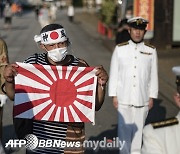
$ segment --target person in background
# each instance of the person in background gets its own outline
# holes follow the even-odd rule
[[[14,16],[16,16],[18,11],[18,5],[16,3],[12,3],[11,8],[13,15]]]
[[[96,8],[96,12],[99,13],[101,9],[102,1],[103,0],[95,0]]]
[[[120,141],[125,141],[125,144],[123,148],[120,152],[122,154],[140,154],[141,150],[142,140],[142,133],[145,122],[148,112],[153,106],[153,99],[156,99],[158,96],[158,72],[157,55],[156,48],[144,42],[144,36],[146,32],[146,29],[148,22],[147,20],[141,17],[135,17],[128,20],[128,23],[130,27],[129,32],[131,39],[127,42],[122,43],[116,46],[112,55],[110,68],[109,89],[109,95],[112,99],[114,107],[118,109],[118,136]]]
[[[26,59],[24,63],[43,65],[78,66],[81,67],[88,67],[88,65],[85,61],[78,58],[73,55],[68,54],[68,48],[70,44],[69,39],[66,34],[64,27],[58,24],[49,24],[42,28],[40,35],[34,36],[34,40],[39,43],[41,48],[44,52],[39,54],[35,54]],[[40,139],[51,140],[58,139],[62,141],[77,141],[82,144],[85,139],[85,128],[83,122],[79,122],[75,123],[71,122],[67,123],[61,122],[43,121],[33,120],[32,123],[30,121],[25,129],[25,125],[21,124],[17,130],[22,138],[27,134],[32,134],[36,135]],[[98,81],[96,92],[95,110],[98,111],[101,107],[104,101],[105,93],[105,89],[108,78],[108,76],[106,72],[102,66],[97,66],[96,69],[97,83]],[[16,70],[17,64],[11,64],[6,67],[4,72],[5,82],[5,87],[8,97],[12,100],[14,100],[15,91],[14,86],[14,76],[17,74]],[[64,147],[58,148],[37,148],[30,152],[35,153],[49,154],[56,153],[71,153],[82,154],[85,152],[82,145],[78,148],[66,149],[62,148]],[[52,39],[50,34],[54,34],[56,33],[58,37]],[[23,136],[21,135],[23,132]],[[46,36],[46,38],[43,37]]]
[[[155,123],[149,124],[144,127],[143,134],[143,139],[142,154],[179,154],[180,152],[180,66],[174,66],[172,70],[176,76],[177,92],[174,96],[174,100],[179,110],[179,111],[176,117],[170,118],[163,121],[160,121]]]
[[[118,29],[116,34],[116,38],[115,41],[116,45],[120,44],[121,43],[126,42],[130,40],[130,36],[128,30],[129,30],[129,26],[127,22],[127,19],[123,19],[123,21],[122,19],[118,27]]]
[[[129,26],[127,22],[128,20],[128,19],[132,18],[133,14],[132,9],[130,6],[126,11],[125,18],[121,20],[118,26],[117,32],[116,34],[115,41],[116,45],[130,40],[130,36],[128,30],[129,30]]]
[[[57,5],[56,7],[55,3],[52,3],[50,6],[50,13],[51,23],[52,23],[56,20],[57,14]]]
[[[38,18],[40,24],[42,28],[47,25],[50,24],[50,15],[48,5],[45,3],[44,2],[42,8],[40,8]]]
[[[9,3],[6,3],[4,11],[4,28],[7,29],[11,29],[12,21],[13,11],[12,13],[11,7]]]
[[[70,22],[73,22],[74,20],[74,13],[75,15],[74,11],[74,7],[71,3],[68,7],[67,14]]]
[[[40,5],[36,5],[34,9],[35,13],[36,20],[37,19],[38,19],[40,7]]]
[[[3,72],[5,68],[8,64],[9,63],[8,54],[7,46],[4,40],[0,38],[0,85],[2,88],[2,86],[5,81],[5,80],[3,76]],[[7,101],[8,98],[3,92],[1,87],[0,89],[0,141],[2,138],[2,127],[3,111],[3,107],[4,105]],[[3,148],[1,146],[0,151],[1,153],[1,149],[3,152]]]
[[[0,1],[0,18],[3,18],[4,16],[4,11],[5,5],[5,1]]]

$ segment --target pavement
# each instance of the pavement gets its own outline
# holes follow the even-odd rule
[[[157,48],[158,59],[159,75],[159,89],[160,87],[159,94],[160,94],[164,97],[171,103],[174,105],[173,96],[176,91],[175,78],[176,78],[174,74],[172,72],[172,67],[175,66],[180,65],[180,48],[172,49],[163,49],[163,47],[161,48]],[[113,52],[115,46],[114,39],[116,38],[109,39],[105,36],[100,35],[97,30],[98,20],[98,15],[93,11],[84,10],[84,13],[76,13],[75,18],[75,20],[80,20],[88,33],[92,35],[97,39],[97,38],[101,39],[104,45],[109,51],[109,52]]]

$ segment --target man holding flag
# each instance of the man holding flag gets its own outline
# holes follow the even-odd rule
[[[14,107],[14,113],[15,121],[19,120],[22,122],[16,127],[17,134],[20,138],[24,138],[28,134],[32,134],[36,135],[38,139],[52,140],[57,139],[64,141],[80,141],[82,144],[85,138],[84,129],[84,122],[93,122],[93,110],[99,110],[104,102],[105,91],[105,87],[108,79],[108,75],[102,66],[93,67],[89,67],[86,62],[72,55],[68,54],[69,39],[66,35],[65,30],[60,24],[50,24],[41,29],[40,35],[36,36],[35,40],[45,52],[40,54],[35,54],[26,59],[24,63],[19,63],[8,65],[4,71],[5,85],[5,89],[8,96],[11,100],[15,100]],[[73,153],[84,153],[84,150],[82,146],[75,149],[72,148],[68,149],[62,147],[60,148],[37,148],[29,152],[34,153]]]

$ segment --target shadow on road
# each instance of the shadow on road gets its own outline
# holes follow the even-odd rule
[[[13,125],[9,125],[4,127],[3,128],[3,137],[2,142],[3,140],[2,144],[4,148],[6,144],[6,142],[7,144],[10,139],[16,139],[15,131],[14,130],[14,126]],[[14,152],[15,151],[17,151],[10,148],[5,148],[5,150],[6,154],[10,154]]]
[[[117,137],[117,125],[113,125],[112,127],[114,128],[110,130],[107,130],[99,134],[98,136],[94,137],[93,136],[89,138],[88,142],[89,141],[103,141],[105,136],[107,139],[108,140],[114,140],[112,139]],[[117,154],[120,152],[118,151],[120,150],[116,149],[111,150],[111,148],[107,149],[108,148],[103,149],[99,149],[101,148],[95,150],[91,149],[87,149],[85,152],[85,154],[111,154],[109,153],[113,154]]]

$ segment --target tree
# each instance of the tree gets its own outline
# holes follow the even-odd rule
[[[116,16],[116,0],[104,0],[102,3],[102,5],[100,13],[100,17],[101,21],[105,23],[107,25],[111,25],[113,21],[114,16]]]

